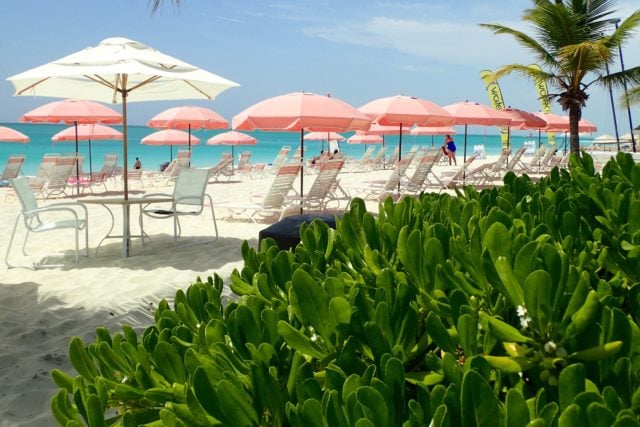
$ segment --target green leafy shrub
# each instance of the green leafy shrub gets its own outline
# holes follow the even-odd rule
[[[177,292],[172,306],[163,300],[155,313],[155,323],[140,336],[127,326],[114,335],[98,328],[96,341],[87,345],[76,337],[70,342],[69,357],[78,374],[75,378],[55,369],[52,376],[61,390],[52,400],[53,415],[61,425],[177,426],[248,425],[337,426],[640,426],[640,328],[640,168],[629,155],[619,154],[597,175],[590,157],[571,158],[570,171],[555,170],[539,182],[509,174],[502,187],[479,192],[467,187],[455,196],[432,194],[381,203],[377,218],[366,211],[363,201],[355,199],[334,230],[319,221],[301,227],[301,244],[292,251],[280,251],[272,240],[263,241],[258,251],[243,244],[244,268],[233,272],[229,286],[239,299],[222,304],[223,280],[217,276]]]

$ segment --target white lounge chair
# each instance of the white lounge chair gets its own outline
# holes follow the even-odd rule
[[[348,195],[345,191],[340,189],[337,177],[344,164],[344,158],[337,158],[324,161],[321,166],[310,189],[304,194],[303,203],[305,209],[320,210],[324,210],[331,201],[338,201],[341,199],[347,199]],[[342,191],[342,197],[339,197],[335,192]]]
[[[251,203],[240,203],[230,202],[216,203],[214,206],[224,208],[231,212],[240,214],[249,211],[253,212],[250,217],[253,222],[257,222],[255,217],[272,217],[279,214],[279,220],[283,218],[286,212],[291,209],[300,207],[300,199],[298,194],[293,188],[293,184],[301,169],[301,165],[299,159],[294,158],[289,162],[282,165],[276,174],[267,193],[263,196],[256,195],[252,195],[251,199]]]
[[[141,229],[143,229],[143,216],[146,216],[157,219],[173,219],[174,227],[174,241],[177,245],[178,240],[182,233],[182,229],[180,223],[180,217],[187,216],[200,216],[204,211],[206,206],[205,203],[208,199],[213,222],[215,234],[215,239],[196,243],[198,244],[211,242],[217,240],[218,236],[218,231],[212,199],[210,195],[206,193],[206,189],[209,177],[209,170],[205,169],[183,168],[178,176],[174,189],[173,194],[156,193],[146,194],[142,198],[168,197],[172,198],[171,207],[160,207],[156,204],[141,205],[139,218]]]
[[[269,170],[273,172],[276,172],[286,159],[289,152],[290,152],[291,148],[290,146],[282,146],[271,165]]]
[[[8,186],[10,179],[18,177],[25,159],[25,155],[11,155],[7,160],[4,169],[0,178],[0,186]]]
[[[427,151],[426,155],[422,156],[420,161],[413,174],[405,184],[401,191],[406,194],[419,194],[424,188],[426,182],[430,183],[427,176],[432,175],[438,184],[442,185],[442,183],[438,177],[433,171],[433,167],[437,164],[443,153],[441,149],[433,147]]]
[[[60,229],[73,229],[75,233],[75,263],[79,263],[79,237],[80,231],[85,230],[85,256],[88,256],[88,213],[86,207],[76,202],[61,202],[39,207],[36,198],[29,185],[26,177],[10,179],[11,185],[20,201],[22,209],[16,216],[16,218],[5,256],[5,264],[10,268],[15,266],[10,264],[8,259],[20,218],[22,217],[26,229],[26,233],[21,252],[26,256],[26,246],[29,233],[36,233]],[[63,215],[65,219],[60,219]],[[49,216],[50,212],[54,214]]]
[[[74,154],[73,156],[66,156],[58,158],[51,174],[44,188],[43,193],[45,198],[64,196],[67,196],[66,191],[69,186],[68,183],[69,178],[75,173],[76,158]]]
[[[466,179],[466,175],[469,171],[468,172],[469,165],[473,163],[477,158],[477,154],[472,154],[474,155],[469,156],[465,162],[461,165],[458,168],[451,176],[441,175],[440,178],[443,188],[452,188],[460,184],[465,185],[470,184],[469,180]]]

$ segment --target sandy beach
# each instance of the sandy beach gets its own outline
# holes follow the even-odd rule
[[[214,243],[176,248],[173,243],[172,221],[145,219],[145,231],[154,239],[143,246],[139,240],[132,241],[132,257],[122,258],[120,239],[107,240],[96,255],[95,248],[108,230],[111,220],[105,208],[100,205],[88,205],[90,222],[89,235],[89,258],[82,256],[78,265],[74,264],[73,233],[68,230],[58,230],[29,236],[26,258],[20,250],[25,228],[20,224],[10,259],[12,263],[41,265],[42,269],[8,268],[2,263],[0,270],[0,382],[3,386],[0,395],[0,426],[45,426],[56,425],[49,411],[49,400],[57,390],[49,375],[52,368],[73,372],[66,356],[68,343],[74,335],[86,341],[93,341],[96,327],[105,326],[113,332],[125,323],[141,331],[151,324],[154,310],[159,300],[166,298],[171,301],[177,289],[184,289],[199,276],[204,279],[217,273],[228,283],[231,271],[242,266],[240,246],[244,240],[257,247],[259,231],[269,226],[273,221],[254,223],[243,216],[230,218],[228,210],[216,208],[220,238]],[[266,192],[274,176],[266,173],[263,178],[209,184],[208,191],[215,203],[232,201],[247,202],[252,194]],[[0,248],[4,254],[20,204],[10,189],[3,187],[0,191]],[[187,241],[196,241],[212,231],[211,217],[204,216],[185,218],[183,235]],[[369,180],[384,180],[392,171],[378,171],[340,174],[341,185],[346,188],[362,187]],[[134,188],[137,193],[171,192],[171,186]],[[305,175],[305,188],[312,184],[315,175]],[[377,201],[368,201],[369,211],[377,211]],[[437,166],[437,173],[455,168],[447,166]],[[120,227],[121,215],[116,211],[116,230]],[[132,217],[137,219],[138,207],[132,207]],[[45,204],[56,202],[52,200],[40,203]],[[100,193],[86,197],[100,197]],[[352,195],[358,195],[358,191],[352,190]]]

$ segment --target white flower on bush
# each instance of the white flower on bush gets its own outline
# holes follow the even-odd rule
[[[556,345],[553,341],[549,341],[543,345],[546,353],[554,353],[556,350]]]
[[[517,308],[517,313],[520,320],[520,322],[521,328],[525,329],[529,327],[530,323],[532,322],[532,318],[530,317],[526,308],[524,305],[519,305]]]

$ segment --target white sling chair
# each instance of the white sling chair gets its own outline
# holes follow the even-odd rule
[[[157,197],[170,197],[173,199],[169,208],[159,208],[157,204],[150,204],[142,206],[140,213],[140,224],[142,229],[143,215],[158,219],[165,219],[172,218],[174,223],[174,241],[177,245],[182,230],[179,220],[180,216],[197,216],[203,214],[205,207],[205,199],[208,199],[213,221],[215,233],[215,239],[204,242],[199,242],[196,244],[209,243],[218,239],[218,230],[211,196],[206,193],[206,189],[210,173],[209,169],[182,168],[178,176],[172,195],[157,193],[144,195],[143,198],[148,197],[152,198]]]
[[[85,239],[85,256],[88,256],[88,214],[87,209],[84,205],[74,202],[60,202],[38,207],[37,201],[26,177],[20,177],[9,180],[23,208],[17,215],[5,256],[5,264],[10,268],[14,266],[9,263],[8,259],[19,220],[22,216],[26,229],[26,233],[22,249],[24,255],[26,256],[26,244],[30,231],[35,233],[59,229],[74,229],[75,235],[75,260],[77,265],[79,258],[79,232],[84,229]],[[48,213],[54,213],[55,219],[47,222],[44,220]],[[66,219],[58,219],[64,215]]]

